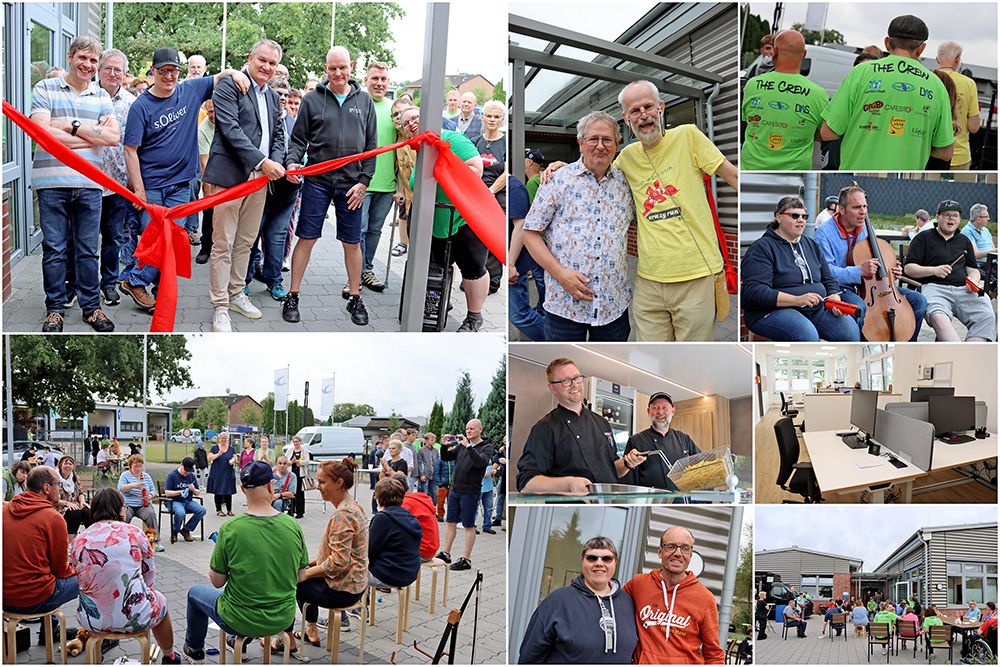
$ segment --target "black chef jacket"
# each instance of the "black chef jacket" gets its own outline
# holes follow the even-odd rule
[[[645,452],[656,449],[664,453],[671,466],[681,459],[701,452],[688,435],[670,428],[665,435],[662,435],[651,427],[632,436],[626,445],[625,453],[634,450]],[[648,455],[647,460],[628,473],[624,482],[647,487],[652,487],[674,491],[679,490],[667,476],[669,468],[659,455]]]
[[[518,463],[517,488],[521,491],[531,478],[540,475],[555,477],[584,477],[595,483],[619,483],[615,462],[618,457],[612,429],[607,420],[584,407],[579,415],[559,405],[534,425],[528,437]]]

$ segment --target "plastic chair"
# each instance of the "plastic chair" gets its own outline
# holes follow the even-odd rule
[[[106,639],[111,640],[138,639],[140,643],[142,651],[142,656],[141,660],[142,664],[150,664],[151,645],[149,637],[150,631],[148,630],[136,633],[89,632],[88,638],[85,647],[86,664],[102,664],[101,649],[102,641]]]
[[[66,626],[65,615],[58,609],[47,612],[23,614],[4,611],[3,616],[8,619],[7,634],[7,664],[16,664],[16,627],[19,621],[31,618],[43,617],[46,634],[46,663],[54,663],[52,623],[52,616],[56,616],[59,620],[61,660],[62,664],[67,664],[66,633]]]
[[[420,597],[421,572],[424,567],[430,568],[432,574],[432,587],[430,595],[429,613],[433,614],[435,609],[435,598],[439,568],[444,570],[444,585],[441,604],[446,605],[448,591],[449,569],[446,563],[442,560],[434,558],[429,561],[421,563],[417,578],[415,582],[415,593],[413,599],[418,602]]]
[[[352,610],[359,609],[361,623],[359,657],[359,664],[363,663],[366,626],[366,606],[363,598],[352,606],[339,608],[328,608],[328,619],[326,648],[331,651],[331,657],[330,664],[337,664],[339,660],[339,650],[341,631],[341,612],[347,612]],[[306,610],[312,603],[304,602],[302,609],[302,643],[306,644],[306,625],[305,614]]]
[[[408,631],[411,586],[394,588],[398,594],[399,605],[397,621],[396,644],[403,644],[402,637],[404,631]],[[369,625],[374,626],[375,622],[375,611],[378,592],[376,587],[370,587],[369,592],[369,601],[370,605],[369,618]]]

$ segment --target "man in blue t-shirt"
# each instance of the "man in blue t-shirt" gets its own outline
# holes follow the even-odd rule
[[[171,503],[171,508],[173,515],[172,522],[171,543],[176,543],[178,532],[182,535],[185,541],[194,541],[189,532],[195,529],[206,513],[205,507],[192,499],[201,493],[197,479],[194,473],[195,465],[194,459],[186,456],[179,467],[168,474],[165,483],[165,495],[174,499]],[[185,516],[189,513],[193,516],[184,526]]]
[[[222,77],[229,76],[244,94],[251,84],[249,78],[238,70],[226,69],[215,76],[188,80],[178,85],[180,61],[178,52],[174,48],[163,47],[156,50],[153,57],[153,85],[131,106],[124,139],[126,164],[136,197],[167,208],[191,202],[190,181],[195,178],[200,165],[197,141],[197,129],[200,106],[211,97],[215,86]],[[159,270],[149,265],[141,266],[136,265],[123,272],[122,290],[131,296],[137,305],[148,310],[155,306],[155,298],[148,294],[146,287],[158,280]],[[142,211],[140,233],[150,221],[149,213]]]

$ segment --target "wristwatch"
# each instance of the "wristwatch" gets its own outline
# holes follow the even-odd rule
[[[79,120],[73,120],[71,124],[72,126],[71,136],[76,136],[78,131],[82,124]]]

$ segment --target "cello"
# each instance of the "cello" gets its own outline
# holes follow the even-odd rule
[[[870,278],[862,277],[861,296],[867,308],[862,328],[862,332],[866,340],[874,342],[907,341],[911,338],[916,328],[916,324],[912,308],[895,286],[891,271],[898,263],[895,251],[887,241],[877,238],[874,227],[866,213],[865,224],[867,238],[857,244],[847,253],[846,262],[848,266],[859,266],[871,259],[877,260],[878,268]],[[852,181],[851,186],[857,187],[857,183]]]

